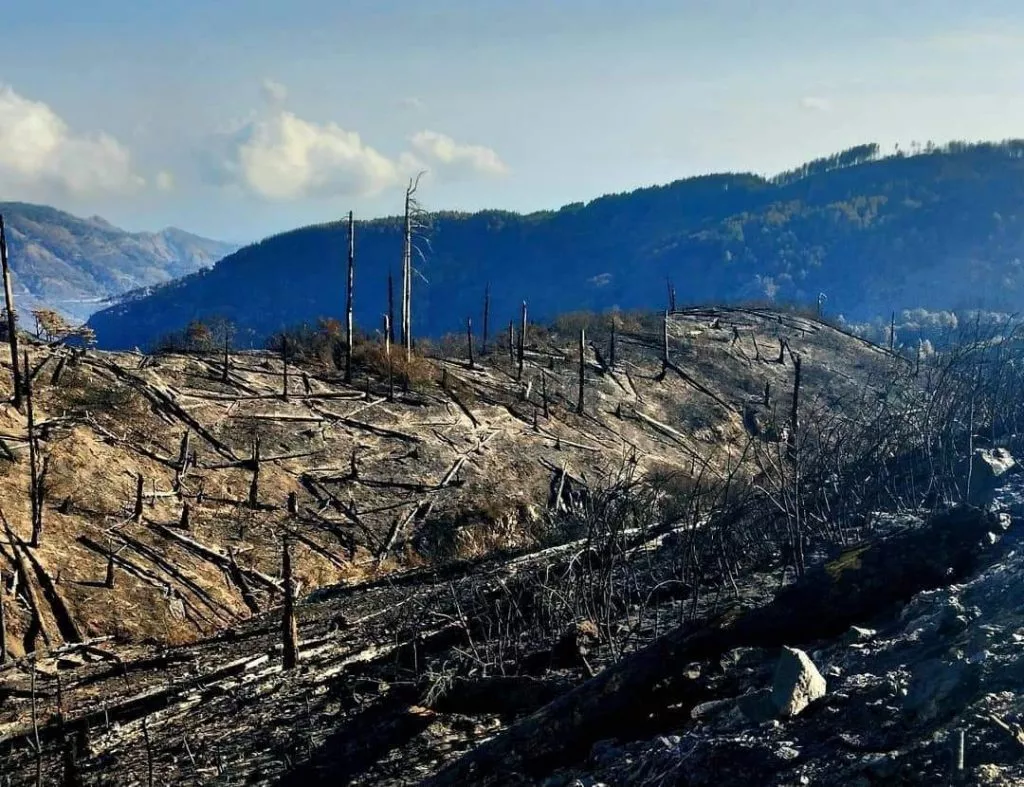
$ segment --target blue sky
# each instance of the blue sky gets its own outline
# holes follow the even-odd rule
[[[430,171],[421,193],[428,208],[535,210],[709,171],[742,170],[771,173],[856,143],[1024,137],[1024,8],[1013,2],[836,2],[829,0],[620,1],[356,0],[184,0],[163,4],[116,0],[4,3],[0,74],[0,197],[49,203],[84,215],[98,214],[133,230],[173,225],[219,238],[243,241],[355,211],[360,218],[398,212],[405,178],[422,168]]]

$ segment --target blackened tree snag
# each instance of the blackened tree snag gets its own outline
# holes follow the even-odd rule
[[[136,484],[133,509],[133,514],[132,518],[134,522],[141,522],[143,514],[143,504],[144,482],[143,474],[140,472],[136,474]]]
[[[281,351],[283,367],[283,382],[282,397],[284,401],[288,401],[288,343],[287,334],[282,334],[282,342]]]
[[[517,381],[522,381],[524,362],[524,353],[525,339],[527,328],[527,307],[526,300],[522,302],[520,331],[517,346]]]
[[[490,293],[489,284],[485,286],[483,314],[483,329],[481,354],[486,356],[487,350],[487,344],[489,336]]]
[[[384,343],[388,377],[388,401],[394,401],[394,372],[392,353],[392,339],[393,326],[389,316],[385,314]]]
[[[5,228],[3,216],[0,213],[0,261],[2,269],[8,338],[10,349],[13,380],[14,405],[20,412],[22,405],[22,381],[16,324],[17,320],[11,281]]]
[[[415,179],[410,179],[406,192],[403,239],[403,293],[402,316],[402,341],[405,348],[407,363],[411,362],[412,350],[411,304],[413,236],[415,231],[422,228],[418,218],[423,215],[423,210],[415,196],[420,179],[424,173],[420,172]]]
[[[27,423],[30,466],[30,497],[32,524],[31,546],[37,549],[42,530],[42,496],[41,492],[42,482],[39,465],[39,452],[35,424],[31,380],[26,376],[24,389],[27,413]],[[29,369],[27,350],[23,355],[24,364],[23,369]]]
[[[353,300],[355,247],[354,242],[354,217],[353,212],[349,210],[348,221],[348,256],[346,310],[346,352],[345,383],[350,384],[352,380],[353,340]]]
[[[670,364],[669,347],[669,311],[667,310],[663,317],[663,333],[662,354],[663,374]]]
[[[229,382],[230,368],[230,357],[229,353],[230,347],[230,336],[229,331],[225,330],[224,334],[223,353],[223,363],[221,380],[224,384]]]
[[[5,582],[3,572],[0,570],[0,665],[5,664],[7,659],[6,642],[6,621],[3,597],[5,592]]]
[[[667,278],[668,302],[667,306],[669,312],[676,312],[676,290],[670,278]]]
[[[468,358],[468,363],[470,370],[474,369],[473,333],[472,330],[472,317],[467,318],[467,336]]]
[[[180,443],[178,459],[175,470],[175,478],[174,487],[175,491],[179,491],[187,473],[191,455],[190,440],[191,430],[187,429],[184,434]]]
[[[793,356],[794,366],[794,384],[790,416],[790,426],[787,438],[787,445],[788,449],[791,454],[795,452],[797,443],[797,434],[799,426],[798,416],[799,406],[799,397],[801,381],[801,356],[797,354]]]
[[[541,375],[542,385],[542,400],[543,412],[545,419],[549,418],[548,396],[547,393],[546,375],[542,373]]]
[[[283,663],[284,669],[294,669],[298,664],[299,657],[297,625],[294,606],[295,602],[289,539],[286,537],[283,541],[282,568],[282,575],[284,588],[283,623]]]
[[[258,507],[259,480],[261,456],[260,455],[260,437],[257,433],[252,440],[252,451],[250,463],[252,472],[252,476],[248,498],[248,503],[249,507],[254,509]]]
[[[388,306],[386,326],[385,330],[386,332],[387,341],[392,344],[395,342],[394,325],[395,325],[394,308],[393,274],[389,269],[388,278]]]
[[[617,323],[616,316],[613,312],[611,316],[610,335],[609,358],[609,364],[610,368],[614,369],[616,362],[616,331]]]
[[[894,351],[895,341],[895,311],[893,311],[891,317],[889,336],[889,351],[892,352]]]
[[[579,391],[576,412],[582,415],[585,411],[585,329],[581,327],[579,334],[579,345],[578,349],[579,361]]]

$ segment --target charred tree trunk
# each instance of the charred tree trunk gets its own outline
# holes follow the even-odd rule
[[[676,290],[670,278],[667,278],[667,288],[668,300],[667,307],[669,312],[675,312],[676,308]]]
[[[894,352],[895,338],[895,311],[892,312],[890,327],[889,338],[889,348],[890,352]]]
[[[546,375],[542,373],[541,375],[542,385],[542,400],[543,412],[545,419],[549,418],[548,396],[547,393]]]
[[[223,349],[223,363],[222,376],[221,380],[225,383],[229,382],[230,366],[230,358],[229,354],[230,344],[230,338],[225,330],[224,346]]]
[[[609,364],[610,368],[614,369],[616,362],[616,333],[617,321],[614,313],[611,318],[609,354]]]
[[[489,284],[485,288],[483,314],[483,329],[481,355],[486,355],[487,351],[487,344],[489,336],[490,295]]]
[[[795,454],[797,443],[797,434],[799,426],[798,416],[799,414],[799,399],[801,380],[801,356],[798,354],[793,357],[794,365],[794,384],[790,415],[790,426],[787,438],[787,448],[791,455]]]
[[[107,544],[107,563],[105,580],[104,584],[106,588],[111,589],[115,588],[115,554],[110,540],[108,537]]]
[[[190,506],[187,502],[183,505],[179,523],[179,528],[186,531],[190,529]]]
[[[283,624],[283,665],[285,669],[294,669],[298,664],[299,658],[297,625],[294,607],[295,603],[289,539],[286,537],[283,542],[282,567],[282,574],[284,587]]]
[[[524,354],[525,340],[527,328],[527,305],[525,300],[522,304],[520,331],[517,346],[517,381],[521,381],[524,368]]]
[[[298,513],[298,505],[296,492],[292,491],[288,493],[287,502],[287,509],[289,516],[296,516]]]
[[[669,311],[667,310],[664,315],[663,320],[663,334],[662,351],[663,373],[666,371],[670,364],[669,347]]]
[[[136,522],[141,522],[143,514],[144,478],[142,472],[136,474],[136,485],[133,509],[133,514],[132,519]]]
[[[282,334],[282,349],[281,349],[283,368],[283,382],[282,397],[284,401],[288,401],[289,378],[288,373],[288,343],[287,334]]]
[[[27,374],[24,381],[24,389],[27,413],[28,442],[30,465],[30,499],[32,524],[31,547],[38,548],[42,531],[41,490],[41,481],[39,463],[38,448],[35,424],[31,381]],[[27,350],[23,355],[24,364],[23,369],[29,369]]]
[[[190,443],[190,430],[186,430],[181,440],[176,470],[174,487],[176,491],[180,491],[182,483],[187,473],[191,454]]]
[[[346,310],[346,352],[345,383],[350,384],[352,380],[353,338],[353,300],[355,248],[354,243],[354,213],[350,211],[348,217],[348,256]]]
[[[258,507],[260,463],[261,461],[260,452],[260,436],[257,434],[253,437],[251,461],[252,476],[248,498],[248,503],[249,507],[254,509]]]
[[[388,306],[386,328],[386,336],[389,343],[393,344],[395,341],[394,327],[395,323],[394,310],[394,301],[393,274],[389,269],[388,278]]]
[[[4,576],[2,571],[0,571],[0,664],[5,664],[7,660],[6,639],[6,623],[4,602],[5,586]]]
[[[472,318],[467,318],[467,336],[468,358],[469,368],[474,370],[474,354],[473,341],[472,322]]]
[[[508,337],[508,349],[510,361],[510,364],[515,365],[515,337],[514,320],[509,320]]]
[[[2,263],[2,273],[4,290],[8,339],[10,347],[14,395],[13,403],[16,409],[20,411],[22,407],[22,379],[17,334],[17,321],[11,281],[4,219],[0,213],[0,263]],[[27,364],[25,370],[27,375]]]
[[[385,354],[385,361],[387,366],[388,384],[388,401],[394,401],[394,368],[393,364],[391,335],[393,328],[391,320],[386,314],[385,316],[384,344]]]
[[[579,335],[579,345],[578,349],[579,361],[579,391],[576,412],[582,415],[585,411],[585,329],[581,327]]]

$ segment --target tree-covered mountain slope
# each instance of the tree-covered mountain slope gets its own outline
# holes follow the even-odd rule
[[[540,319],[573,309],[664,307],[669,279],[678,294],[678,303],[759,299],[812,303],[824,292],[828,312],[860,320],[903,308],[1016,308],[1024,303],[1024,141],[994,144],[952,144],[911,155],[880,156],[876,145],[859,146],[770,179],[748,174],[707,175],[527,215],[496,211],[432,214],[414,279],[413,326],[419,335],[462,330],[469,315],[479,326],[485,286],[491,287],[491,332],[517,313],[521,300],[528,300],[532,317]],[[344,313],[346,226],[340,222],[293,230],[242,249],[208,269],[134,297],[94,315],[91,322],[103,347],[147,346],[193,319],[218,316],[234,320],[246,342],[258,342],[285,326]],[[357,223],[355,316],[362,329],[376,329],[387,306],[387,273],[401,270],[402,220],[391,218]]]
[[[0,204],[6,225],[17,307],[21,311],[45,305],[73,318],[84,320],[110,298],[138,288],[164,282],[193,273],[236,250],[237,246],[196,236],[174,227],[157,232],[129,233],[98,217],[83,219],[47,206],[9,202]]]

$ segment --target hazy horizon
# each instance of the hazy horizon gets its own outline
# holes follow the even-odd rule
[[[1024,104],[1016,100],[1024,83],[1024,10],[1008,2],[985,0],[967,9],[948,1],[891,5],[869,0],[855,8],[800,0],[779,11],[737,0],[712,4],[640,0],[631,3],[523,2],[487,8],[461,0],[423,2],[298,0],[286,7],[266,2],[184,0],[173,8],[148,9],[122,0],[101,0],[85,8],[62,0],[44,0],[5,11],[6,44],[0,51],[0,199],[44,203],[82,216],[99,215],[128,230],[157,230],[169,226],[232,242],[248,242],[291,228],[336,219],[353,209],[360,219],[396,214],[405,178],[422,168],[430,171],[421,196],[433,209],[536,211],[696,175],[726,171],[771,174],[856,144],[877,141],[887,153],[895,143],[1024,137]]]

